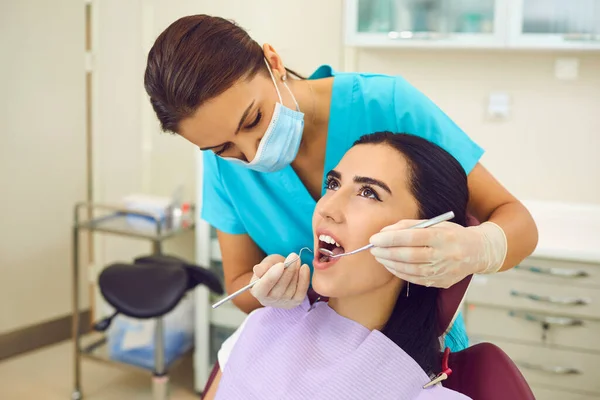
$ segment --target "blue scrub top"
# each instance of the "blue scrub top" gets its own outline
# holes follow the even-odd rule
[[[415,134],[435,143],[451,153],[460,163],[468,175],[483,154],[483,150],[429,99],[401,77],[376,74],[334,72],[330,66],[320,66],[309,79],[334,77],[324,170],[325,174],[336,166],[353,143],[363,135],[380,131]],[[248,234],[266,254],[278,254],[285,256],[304,247],[313,247],[312,217],[316,202],[290,165],[278,172],[268,173],[257,172],[223,160],[210,151],[204,152],[203,194],[201,217],[218,230],[231,234]],[[459,315],[446,338],[446,345],[453,351],[459,351],[469,346],[462,315]],[[303,252],[302,262],[312,267],[313,254]]]

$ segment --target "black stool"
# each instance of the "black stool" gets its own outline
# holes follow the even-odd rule
[[[109,326],[114,317],[120,313],[126,316],[139,319],[156,319],[156,327],[154,341],[154,363],[152,383],[153,396],[155,400],[166,400],[168,396],[168,377],[164,351],[164,336],[163,317],[177,306],[188,290],[202,284],[208,287],[211,291],[220,295],[224,293],[223,287],[217,276],[210,270],[194,265],[188,264],[183,260],[176,257],[165,255],[153,255],[136,258],[133,264],[116,263],[105,268],[99,276],[98,282],[101,293],[107,302],[116,310],[114,314],[96,323],[93,329],[104,332]]]

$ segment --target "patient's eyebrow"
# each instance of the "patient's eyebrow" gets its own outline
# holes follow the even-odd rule
[[[353,179],[354,183],[363,184],[367,184],[377,186],[388,192],[391,196],[392,192],[388,185],[381,181],[373,178],[360,176],[355,176]],[[327,178],[333,178],[341,180],[342,176],[341,172],[334,170],[332,170],[327,173]]]
[[[353,180],[356,183],[364,184],[368,184],[378,186],[389,193],[390,195],[392,194],[391,190],[388,185],[381,181],[370,177],[355,176]]]

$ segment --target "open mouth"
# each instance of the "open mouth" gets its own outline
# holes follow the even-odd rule
[[[328,235],[321,234],[319,237],[319,248],[325,249],[331,251],[335,255],[344,253],[344,247],[339,244],[335,239]],[[323,254],[319,254],[319,262],[326,263],[334,259]]]

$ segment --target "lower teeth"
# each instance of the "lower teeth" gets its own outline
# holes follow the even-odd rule
[[[320,259],[320,262],[327,262],[329,261],[329,257],[323,255]]]

